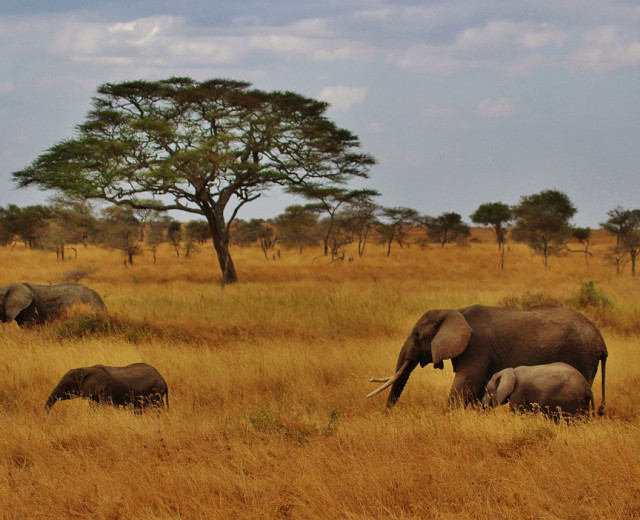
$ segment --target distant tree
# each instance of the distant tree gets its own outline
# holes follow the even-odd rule
[[[157,252],[160,245],[168,240],[168,229],[169,223],[173,220],[167,215],[160,216],[157,212],[148,218],[147,223],[146,243],[148,246],[152,254],[153,262],[155,264],[157,260]]]
[[[627,252],[621,246],[615,245],[608,250],[605,255],[605,260],[616,267],[616,275],[620,275],[622,268],[626,262]]]
[[[47,226],[52,215],[52,211],[50,207],[41,205],[28,206],[21,208],[16,205],[10,204],[0,214],[0,218],[5,235],[9,242],[15,239],[21,239],[27,247],[34,248],[40,246],[43,232]]]
[[[234,223],[233,230],[233,240],[235,244],[243,247],[251,245],[258,242],[257,222],[262,222],[262,219],[253,219],[253,222],[249,222],[238,218]]]
[[[152,208],[154,204],[154,200],[147,200],[146,202],[142,201],[141,202],[152,207],[139,206],[133,208],[135,217],[139,223],[139,241],[144,242],[147,229],[149,221],[157,216],[158,211]]]
[[[191,220],[185,224],[184,228],[187,239],[191,241],[197,242],[199,244],[205,244],[211,237],[208,225],[206,221],[202,220]]]
[[[340,218],[345,229],[357,239],[358,245],[358,256],[362,258],[371,231],[379,223],[378,216],[380,210],[380,206],[372,201],[372,197],[366,196],[351,201],[341,212]]]
[[[5,224],[4,217],[6,210],[0,206],[0,245],[4,246],[12,243],[14,237],[14,233],[10,231],[10,230]]]
[[[134,257],[140,254],[141,250],[138,242],[139,234],[139,223],[134,214],[132,208],[124,206],[112,206],[105,208],[102,212],[102,242],[107,246],[121,251],[125,258],[124,265],[132,265]]]
[[[180,248],[182,240],[182,225],[180,221],[174,220],[169,220],[167,227],[167,237],[168,241],[173,247],[177,258],[181,257],[180,256]]]
[[[509,206],[501,202],[481,204],[471,216],[472,222],[485,226],[489,226],[493,228],[500,253],[500,270],[504,270],[504,256],[507,227],[512,220],[512,210]]]
[[[281,237],[281,241],[284,245],[298,248],[300,255],[304,247],[317,245],[321,239],[319,232],[317,228],[318,222],[317,212],[313,209],[300,205],[292,205],[287,207],[283,213],[279,215],[274,219],[274,223]]]
[[[95,239],[99,223],[93,212],[93,208],[85,202],[77,202],[55,199],[52,205],[47,227],[42,232],[42,240],[45,247],[55,251],[57,258],[63,261],[66,259],[66,248],[72,249],[77,258],[77,249],[72,245],[81,244],[86,248],[89,237]]]
[[[348,229],[346,222],[342,220],[342,213],[338,213],[335,217],[331,232],[328,239],[329,250],[332,262],[339,260],[344,260],[346,253],[346,246],[353,243],[355,240],[355,234]]]
[[[447,212],[437,217],[429,217],[425,220],[428,236],[434,241],[438,243],[443,247],[448,243],[460,240],[469,236],[470,234],[469,226],[462,221],[462,217],[458,213],[452,212]]]
[[[589,258],[593,254],[589,251],[591,236],[591,229],[587,227],[588,228],[578,227],[574,227],[572,230],[572,238],[584,247],[581,251],[569,250],[572,252],[580,252],[584,253],[585,263],[589,267]]]
[[[258,242],[266,259],[268,259],[267,251],[271,250],[280,239],[281,235],[275,233],[274,226],[272,222],[262,219],[252,219],[247,222],[242,221],[238,223],[236,230],[236,239],[239,245],[247,246]]]
[[[266,221],[260,221],[256,227],[256,230],[259,243],[264,255],[265,259],[268,259],[268,253],[275,245],[281,237],[281,235],[275,233],[273,225]]]
[[[19,218],[21,210],[17,205],[10,204],[6,208],[0,207],[0,237],[2,245],[12,244],[18,237],[19,231],[19,224],[20,220]]]
[[[549,268],[548,257],[562,247],[565,241],[572,234],[572,228],[569,221],[576,213],[576,209],[566,194],[556,190],[545,190],[537,194],[521,197],[520,203],[512,208],[515,222],[511,237],[517,241],[526,243],[541,254],[545,268]]]
[[[392,243],[396,242],[401,248],[406,242],[409,231],[415,226],[419,225],[422,218],[418,211],[414,209],[406,207],[394,207],[386,208],[382,207],[379,212],[380,220],[376,228],[382,242],[386,244],[387,248],[387,256],[390,256]]]
[[[338,127],[324,115],[329,104],[289,92],[265,92],[254,89],[246,82],[222,79],[213,79],[199,82],[189,78],[172,78],[156,81],[132,81],[102,84],[99,88],[85,122],[78,126],[76,138],[61,141],[42,154],[27,168],[12,174],[19,187],[36,186],[88,199],[99,199],[136,209],[177,210],[204,216],[207,221],[222,275],[221,286],[238,280],[229,249],[231,225],[241,207],[254,200],[271,187],[297,185],[307,182],[318,182],[329,185],[342,185],[355,177],[366,178],[375,159],[357,151],[360,146],[357,137],[347,130]]]
[[[336,216],[339,210],[346,205],[355,203],[358,201],[367,200],[380,194],[375,190],[367,189],[351,190],[338,186],[327,186],[316,183],[307,182],[300,185],[294,185],[289,190],[290,192],[301,196],[313,202],[305,207],[315,210],[319,213],[325,213],[329,216],[326,220],[326,228],[323,239],[324,251],[325,256],[329,256],[329,241],[334,231],[334,227],[336,222]]]
[[[608,212],[609,219],[605,222],[600,224],[603,228],[616,237],[616,249],[615,256],[621,255],[628,255],[630,259],[632,276],[636,275],[636,261],[640,248],[640,210],[626,210],[621,207],[618,207]]]

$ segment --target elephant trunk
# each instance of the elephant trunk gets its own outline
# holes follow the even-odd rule
[[[406,384],[411,373],[416,367],[418,364],[418,360],[410,361],[406,360],[401,366],[402,372],[398,374],[398,378],[394,381],[389,394],[386,405],[387,409],[391,408],[395,405],[401,394]]]
[[[66,385],[58,384],[53,390],[47,400],[45,404],[45,410],[48,412],[51,408],[58,400],[62,400],[67,399],[69,394],[69,390]]]
[[[45,411],[49,412],[51,408],[55,403],[58,399],[58,397],[55,393],[55,391],[50,394],[45,404]]]

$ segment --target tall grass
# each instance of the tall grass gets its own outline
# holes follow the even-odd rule
[[[80,250],[76,261],[56,262],[54,253],[0,248],[4,282],[57,283],[73,267],[98,267],[85,283],[102,294],[110,311],[104,316],[79,307],[61,320],[35,329],[19,329],[15,323],[0,325],[0,509],[2,518],[204,518],[458,518],[634,518],[640,515],[640,377],[638,281],[603,262],[608,237],[598,237],[589,266],[577,254],[553,258],[549,271],[525,245],[510,245],[504,271],[499,271],[497,246],[485,240],[467,247],[397,248],[388,259],[383,248],[371,245],[363,259],[331,264],[317,251],[282,251],[280,260],[265,260],[258,248],[234,250],[240,282],[221,290],[212,252],[203,247],[193,259],[178,259],[168,248],[161,250],[155,266],[150,257],[135,258],[135,265],[125,268],[118,253],[91,248]],[[450,410],[444,405],[453,376],[449,363],[444,370],[416,369],[394,411],[384,413],[384,397],[365,400],[369,377],[391,374],[399,348],[415,321],[429,308],[455,308],[475,303],[519,306],[548,300],[578,308],[599,324],[611,353],[607,369],[607,418],[557,425],[535,416],[515,416],[502,409],[486,414],[471,410]],[[78,400],[58,402],[47,415],[42,408],[49,392],[68,368],[99,363],[121,365],[139,361],[154,364],[169,381],[170,410],[139,415]],[[599,402],[598,376],[593,390]]]

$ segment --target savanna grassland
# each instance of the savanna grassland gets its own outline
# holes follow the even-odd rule
[[[58,322],[32,329],[21,329],[15,324],[0,324],[0,518],[193,519],[311,519],[435,518],[616,519],[640,517],[640,282],[603,261],[612,239],[596,233],[588,267],[581,253],[552,258],[549,271],[526,245],[509,244],[503,273],[498,270],[499,254],[489,232],[476,233],[482,241],[468,246],[394,248],[388,259],[382,246],[370,245],[363,259],[330,263],[316,251],[282,251],[279,260],[266,260],[258,248],[233,249],[240,282],[221,290],[212,248],[204,245],[192,259],[177,259],[169,248],[160,250],[155,266],[149,253],[125,269],[119,253],[95,248],[79,249],[77,259],[59,263],[52,252],[1,248],[2,282],[56,283],[74,268],[99,268],[83,282],[101,293],[109,310],[105,316],[79,308]],[[415,322],[429,308],[455,308],[473,304],[520,305],[549,301],[578,307],[599,325],[609,348],[607,371],[607,417],[571,424],[554,424],[537,416],[513,416],[502,408],[489,413],[445,407],[453,375],[449,362],[441,372],[429,367],[415,370],[396,408],[385,414],[385,395],[364,399],[374,387],[368,377],[392,375],[399,349]],[[42,407],[49,392],[68,368],[97,364],[122,365],[139,361],[155,365],[166,378],[170,388],[170,410],[140,414],[77,400],[58,402],[47,415]],[[597,406],[601,401],[599,372],[593,385]]]

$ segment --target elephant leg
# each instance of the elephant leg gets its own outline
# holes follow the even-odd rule
[[[449,397],[449,407],[463,406],[466,407],[471,404],[472,405],[479,404],[484,392],[484,379],[471,377],[461,371],[455,374]]]

